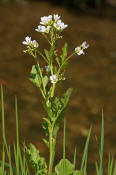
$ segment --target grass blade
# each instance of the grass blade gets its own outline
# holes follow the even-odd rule
[[[102,175],[103,173],[103,154],[104,140],[104,121],[103,110],[102,113],[102,120],[101,133],[101,141],[100,145],[101,143],[100,150],[100,165],[99,174]]]
[[[66,153],[65,149],[66,141],[66,123],[64,119],[64,129],[63,142],[63,159],[65,159],[65,155]]]
[[[74,168],[76,168],[76,160],[77,148],[75,147],[74,155],[73,162]]]
[[[83,155],[82,159],[81,166],[80,170],[82,171],[83,170],[87,160],[88,147],[91,133],[92,128],[90,128],[86,142]]]

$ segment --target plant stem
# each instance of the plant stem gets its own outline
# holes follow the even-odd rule
[[[50,154],[49,167],[49,171],[48,175],[52,175],[52,169],[54,160],[55,152],[55,147],[56,139],[53,138],[53,133],[51,129],[49,140],[50,148]]]
[[[51,97],[53,97],[54,96],[55,84],[53,84],[51,93]]]

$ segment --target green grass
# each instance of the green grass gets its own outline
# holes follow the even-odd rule
[[[1,85],[1,101],[2,117],[2,160],[0,162],[0,175],[15,175],[13,174],[20,175],[27,175],[27,174],[29,175],[30,173],[27,165],[26,158],[24,152],[22,155],[20,146],[19,141],[19,134],[18,130],[19,132],[18,125],[18,113],[17,104],[17,100],[15,97],[15,103],[16,119],[16,144],[14,146],[14,154],[11,155],[11,149],[10,145],[7,144],[5,133],[5,123],[4,102],[3,89]],[[15,162],[13,165],[12,162],[12,156],[15,160]],[[7,163],[6,161],[7,159]]]
[[[24,151],[21,151],[21,149],[19,141],[19,137],[18,118],[18,110],[17,99],[15,96],[15,108],[16,128],[16,143],[14,146],[14,150],[11,155],[11,146],[7,143],[5,131],[5,117],[4,100],[3,89],[1,85],[1,111],[2,121],[1,125],[2,131],[2,150],[1,152],[2,158],[0,161],[0,175],[31,175],[30,171],[30,167],[29,169],[28,164],[25,153]],[[65,122],[64,122],[63,151],[63,157],[57,165],[56,164],[55,173],[52,175],[87,175],[87,168],[88,150],[90,137],[92,128],[90,128],[86,141],[82,158],[81,165],[81,166],[76,169],[76,160],[77,148],[75,148],[74,153],[73,162],[71,163],[66,157],[66,126]],[[104,120],[103,111],[102,114],[102,120],[101,131],[101,135],[100,144],[99,142],[97,138],[96,137],[98,147],[99,161],[95,161],[95,163],[96,175],[102,175],[104,174],[103,159],[104,138]],[[114,156],[111,156],[110,153],[108,157],[107,170],[107,175],[116,175],[116,164]],[[69,173],[68,172],[68,171],[72,173],[71,174]],[[35,174],[38,175],[38,174],[39,173]],[[14,160],[16,161],[11,161]]]

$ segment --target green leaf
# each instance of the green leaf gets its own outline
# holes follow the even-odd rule
[[[56,57],[56,61],[59,67],[60,67],[60,62],[59,57]]]
[[[49,60],[49,53],[45,48],[44,50],[45,54],[48,60]]]
[[[48,124],[45,120],[42,124],[42,128],[43,128],[47,137],[49,134]]]
[[[39,154],[39,150],[37,150],[35,146],[32,144],[30,144],[30,148],[28,149],[25,145],[25,150],[28,157],[30,163],[35,172],[35,174],[40,175],[46,175],[47,173],[47,166],[44,158],[42,156],[41,158]]]
[[[30,79],[29,80],[39,88],[41,87],[41,83],[42,83],[41,79],[41,75],[40,75],[38,66],[37,65],[34,65],[33,64],[32,69],[30,73]]]
[[[82,172],[78,170],[77,170],[72,174],[75,175],[82,175]]]
[[[49,81],[49,80],[48,76],[44,76],[43,81],[44,87],[46,87]]]
[[[44,50],[45,54],[49,63],[50,63],[53,58],[54,53],[54,49],[52,49],[49,51],[45,49]]]
[[[63,159],[56,165],[55,170],[56,174],[59,175],[71,175],[73,173],[74,169],[74,165],[67,159]]]
[[[77,148],[75,147],[74,155],[73,162],[74,167],[76,167],[76,160]],[[74,174],[73,173],[73,175],[74,175]]]
[[[28,155],[30,160],[35,164],[37,164],[40,158],[39,153],[39,152],[33,144],[30,144],[29,147],[31,148],[28,149],[25,145],[27,155]]]
[[[92,128],[90,128],[87,139],[86,140],[86,141],[83,154],[82,159],[81,166],[80,170],[83,171],[83,170],[86,171],[87,161],[87,159],[88,147],[91,134],[91,132]]]
[[[54,135],[56,135],[59,129],[60,125],[61,122],[64,117],[66,111],[66,107],[67,107],[70,96],[72,92],[72,88],[69,88],[66,92],[66,94],[65,92],[62,98],[61,97],[60,105],[61,107],[57,116],[54,128]]]

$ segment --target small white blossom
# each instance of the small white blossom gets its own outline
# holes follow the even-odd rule
[[[89,44],[85,41],[84,41],[81,46],[83,49],[87,49],[89,46]]]
[[[60,15],[59,17],[57,13],[56,16],[54,13],[53,17],[54,15],[54,20],[56,21],[60,19]]]
[[[81,54],[85,54],[84,50],[88,48],[89,47],[89,43],[88,45],[86,41],[84,41],[81,45],[81,46],[76,47],[75,50],[76,54],[81,55]]]
[[[41,21],[40,24],[45,25],[50,24],[48,23],[52,21],[52,15],[50,15],[48,16],[41,17]]]
[[[55,74],[51,76],[50,75],[50,80],[52,84],[53,84],[57,83],[58,79],[56,75]]]
[[[31,37],[27,37],[29,36],[25,37],[25,41],[22,42],[22,44],[27,45],[31,45],[32,44]]]
[[[68,25],[63,23],[61,20],[58,20],[58,21],[53,24],[53,25],[57,30],[61,30],[65,29]]]
[[[35,40],[33,40],[32,42],[31,37],[27,37],[29,36],[25,37],[25,41],[22,42],[22,44],[32,47],[37,48],[39,45],[37,41]]]
[[[84,54],[84,51],[80,48],[82,47],[77,47],[76,46],[75,51],[78,55]]]
[[[45,66],[45,68],[46,72],[50,72],[50,66],[48,65],[49,66]]]
[[[32,43],[33,47],[36,48],[39,46],[38,42],[35,40],[33,40]]]
[[[38,32],[45,33],[49,33],[51,27],[49,26],[46,27],[41,25],[40,26],[39,24],[37,29],[34,29]]]

